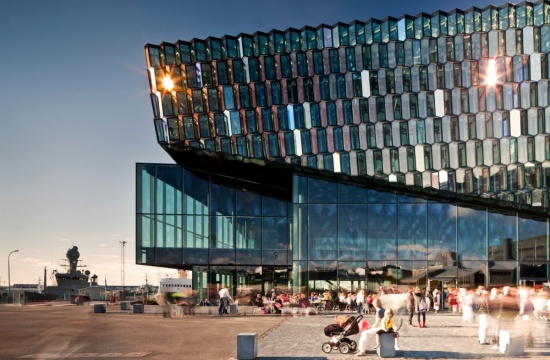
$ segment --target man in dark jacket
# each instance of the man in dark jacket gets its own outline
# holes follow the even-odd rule
[[[414,296],[413,287],[409,286],[408,289],[406,300],[407,300],[406,306],[408,313],[408,318],[409,316],[408,323],[410,325],[412,325],[412,321],[414,314]]]

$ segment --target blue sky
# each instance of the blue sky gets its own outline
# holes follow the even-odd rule
[[[68,248],[78,245],[84,265],[103,282],[106,277],[109,284],[119,284],[121,280],[121,241],[127,241],[125,249],[126,284],[144,284],[146,275],[155,284],[161,276],[175,275],[175,271],[135,265],[135,163],[140,162],[174,163],[156,142],[149,99],[143,47],[147,44],[249,33],[334,23],[432,12],[503,4],[489,1],[408,0],[276,1],[248,0],[224,1],[168,0],[157,2],[138,0],[98,0],[89,2],[72,0],[19,0],[3,2],[0,12],[0,251],[0,285],[7,285],[7,260],[9,252],[18,249],[11,257],[11,283],[35,283],[43,279],[44,268],[63,270],[58,266]]]

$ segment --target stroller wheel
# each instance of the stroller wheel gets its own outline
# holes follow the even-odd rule
[[[350,349],[350,345],[348,343],[344,342],[343,342],[339,345],[339,349],[341,353],[345,354],[349,353]]]
[[[330,353],[332,349],[332,345],[330,343],[326,342],[322,344],[322,348],[323,352],[328,353]]]
[[[357,348],[357,343],[353,340],[351,340],[349,344],[350,346],[350,351],[355,351]]]

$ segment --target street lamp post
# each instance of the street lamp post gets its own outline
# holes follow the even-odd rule
[[[15,250],[11,252],[10,252],[8,256],[8,302],[9,304],[9,299],[11,291],[11,287],[10,270],[10,257],[12,253],[17,252],[20,250]]]
[[[119,241],[121,245],[121,286],[122,290],[121,293],[121,300],[124,300],[125,276],[125,256],[124,251],[126,242],[128,241]]]

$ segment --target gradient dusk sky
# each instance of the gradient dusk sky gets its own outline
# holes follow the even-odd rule
[[[174,163],[156,142],[145,67],[144,45],[238,34],[318,25],[403,15],[434,12],[505,4],[488,1],[410,0],[271,1],[253,0],[220,1],[166,0],[160,2],[140,0],[101,0],[89,1],[67,0],[14,0],[3,2],[0,11],[0,251],[0,285],[8,285],[8,253],[17,249],[10,257],[11,284],[43,282],[44,268],[63,270],[59,265],[69,247],[78,246],[83,262],[94,275],[114,286],[121,283],[121,241],[125,241],[125,284],[130,285],[144,284],[146,275],[154,285],[160,277],[175,276],[174,270],[135,265],[135,164],[139,162]]]

